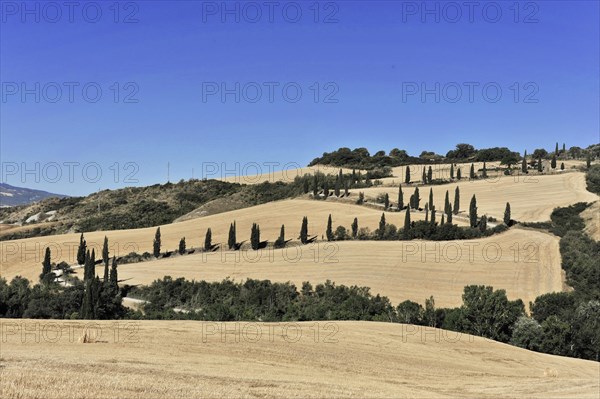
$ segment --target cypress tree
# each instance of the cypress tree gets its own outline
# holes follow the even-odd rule
[[[432,206],[431,209],[431,224],[434,224],[435,226],[436,218],[436,211],[435,206]]]
[[[212,233],[211,228],[208,228],[205,236],[204,249],[206,251],[210,251],[212,247]]]
[[[384,209],[386,210],[388,209],[390,204],[389,197],[388,193],[385,193],[384,198]]]
[[[283,224],[282,224],[279,237],[278,238],[275,242],[274,245],[275,248],[281,248],[285,247],[285,228]]]
[[[430,188],[429,197],[429,203],[430,207],[433,207],[434,206],[433,197],[433,193],[432,188]]]
[[[527,157],[527,151],[525,150],[522,162],[522,172],[523,174],[527,174],[528,173],[526,157]]]
[[[543,170],[542,158],[540,157],[539,156],[537,167],[538,172],[540,172],[540,174]]]
[[[316,172],[313,177],[313,196],[316,197],[318,196],[318,178]]]
[[[455,176],[454,175],[454,164],[451,164],[450,171],[450,178],[453,180]]]
[[[385,213],[382,213],[382,215],[379,224],[378,235],[379,239],[383,239],[384,237],[386,224]]]
[[[560,165],[561,170],[564,170],[565,168],[564,162],[561,162],[561,167]]]
[[[413,195],[413,201],[414,201],[412,206],[414,209],[418,209],[419,207],[420,200],[419,189],[417,186]]]
[[[341,182],[339,177],[337,177],[335,183],[334,188],[334,192],[335,196],[339,198],[340,194],[340,188]]]
[[[475,179],[475,174],[474,165],[472,162],[470,169],[470,179]]]
[[[487,178],[487,172],[486,163],[484,160],[483,165],[482,176],[483,178]]]
[[[156,231],[155,236],[153,243],[153,254],[156,259],[160,256],[161,244],[161,236],[160,227],[158,227]]]
[[[228,248],[230,249],[234,249],[235,247],[236,241],[235,224],[235,220],[233,224],[232,222],[230,225],[228,237]]]
[[[427,174],[427,180],[428,184],[431,184],[433,180],[432,169],[432,168],[433,167],[429,166]]]
[[[357,238],[358,230],[358,221],[356,217],[355,217],[353,222],[351,226],[352,234],[352,238],[355,239]]]
[[[89,250],[86,250],[86,252],[84,264],[84,281],[86,281],[90,278],[89,277],[90,271],[89,273],[90,265],[90,254]]]
[[[95,250],[93,247],[91,253],[91,257],[90,266],[91,264],[90,271],[90,279],[94,279],[96,276],[95,265],[96,263]]]
[[[554,155],[557,156],[558,156],[559,153],[559,149],[558,142],[556,142],[555,150]]]
[[[106,236],[105,235],[102,253],[102,255],[104,266],[104,270],[103,283],[107,283],[109,279],[109,257],[108,240]]]
[[[353,167],[352,174],[351,186],[354,186],[355,185],[357,181],[356,171]]]
[[[258,250],[260,245],[260,231],[259,226],[255,223],[253,223],[251,231],[251,246],[253,250]]]
[[[422,175],[422,180],[423,184],[426,184],[427,182],[427,178],[425,166],[423,166]]]
[[[474,194],[473,196],[470,203],[469,212],[470,225],[472,228],[476,227],[478,222],[477,209],[476,197]]]
[[[452,207],[449,198],[449,192],[447,189],[445,197],[444,213],[447,215],[447,222],[450,223],[451,223],[452,219]]]
[[[429,205],[430,204],[426,203],[424,208],[425,210],[425,222],[428,222],[429,220]]]
[[[410,210],[410,204],[409,204],[406,211],[404,224],[403,233],[404,238],[408,238],[411,225]]]
[[[42,272],[40,276],[40,281],[44,282],[46,278],[50,275],[51,271],[51,252],[49,247],[46,247],[45,252],[44,259],[42,263]]]
[[[329,195],[329,188],[327,178],[325,177],[324,183],[323,188],[324,186],[324,199],[327,199]]]
[[[562,148],[562,152],[563,154],[566,153],[566,147],[565,143],[563,143]]]
[[[333,235],[332,224],[332,217],[330,213],[328,218],[326,232],[327,241],[333,241],[334,237]]]
[[[444,217],[444,213],[442,213],[440,225],[444,225],[445,223]]]
[[[344,182],[344,193],[346,197],[349,195],[349,184],[347,178]]]
[[[556,157],[554,154],[551,160],[551,168],[554,169],[555,169],[557,164]]]
[[[308,220],[306,216],[304,217],[303,217],[300,234],[300,239],[302,244],[307,244],[308,240]]]
[[[110,271],[110,278],[109,276],[110,282],[110,286],[114,287],[114,288],[118,289],[118,280],[117,263],[116,259],[113,255],[111,270]]]
[[[338,175],[340,183],[343,181],[343,172],[341,168],[339,169],[339,173]]]
[[[303,178],[303,192],[304,194],[308,194],[309,190],[309,183],[307,178]]]
[[[184,254],[186,250],[186,246],[185,237],[182,237],[180,240],[178,249],[178,253],[181,255],[183,255]]]
[[[508,226],[512,225],[511,224],[511,208],[509,202],[507,202],[504,214],[504,224]]]
[[[460,180],[461,178],[461,169],[459,166],[457,169],[457,179]]]
[[[359,194],[358,198],[356,202],[356,204],[361,205],[364,203],[364,194],[363,192],[359,192]]]
[[[409,165],[406,165],[405,178],[405,182],[406,184],[410,184],[411,177],[410,174],[410,169]]]
[[[453,212],[455,215],[459,213],[460,203],[460,191],[458,185],[455,190],[454,204],[453,211]]]
[[[83,233],[82,233],[80,237],[80,241],[77,254],[77,261],[78,265],[83,265],[85,264],[86,254],[87,245],[86,244]]]
[[[398,210],[399,210],[403,209],[404,205],[403,197],[403,193],[401,185],[399,185],[398,200]]]
[[[481,219],[479,225],[480,230],[481,232],[485,232],[487,228],[487,217],[485,214]]]

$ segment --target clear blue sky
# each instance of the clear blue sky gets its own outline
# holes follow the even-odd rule
[[[417,155],[426,148],[443,154],[462,141],[480,147],[507,146],[519,151],[543,147],[551,149],[556,141],[583,147],[599,141],[600,10],[598,1],[551,1],[521,2],[516,10],[513,1],[481,2],[470,17],[469,8],[462,8],[460,16],[444,2],[426,3],[437,15],[424,13],[420,2],[384,1],[353,1],[319,2],[318,15],[313,2],[280,2],[271,16],[269,8],[259,1],[261,16],[243,2],[227,2],[229,9],[240,7],[238,23],[235,15],[223,13],[222,2],[180,1],[147,1],[121,2],[116,15],[113,1],[93,3],[83,10],[84,1],[75,10],[44,8],[45,2],[27,2],[29,13],[17,2],[2,1],[0,65],[2,86],[1,137],[2,178],[6,183],[73,195],[86,194],[100,189],[165,182],[169,162],[171,181],[200,175],[205,162],[225,163],[228,169],[251,162],[297,163],[303,166],[315,157],[339,147],[367,147],[372,153],[397,147]],[[222,103],[220,94],[208,95],[206,90],[216,85],[240,83],[240,103],[230,93]],[[104,175],[96,182],[93,167],[83,180],[81,164],[99,164]],[[421,99],[421,84],[432,90],[438,82],[440,101],[432,93]],[[75,162],[73,182],[68,181],[66,162]],[[37,161],[42,169],[22,177],[21,167],[34,169]],[[253,81],[262,87],[262,97],[252,104],[256,91]],[[94,87],[102,88],[102,97],[93,104]],[[137,103],[124,103],[124,97],[134,92]],[[295,87],[301,87],[303,97],[294,103]],[[135,184],[124,180],[126,173],[134,171]],[[276,82],[271,103],[267,82]],[[77,83],[70,103],[68,82]],[[121,172],[116,179],[111,166],[117,161]],[[468,82],[474,82],[473,100],[469,100]],[[126,162],[134,162],[140,169],[124,168]],[[462,97],[455,102],[457,85],[462,89]],[[492,103],[499,86],[503,97]],[[55,162],[61,165],[62,178],[56,174]],[[288,83],[288,96],[286,101],[281,88]],[[315,81],[319,87],[319,100],[315,102]],[[90,82],[85,100],[81,88]],[[23,82],[31,92],[22,97]],[[115,102],[115,81],[121,97]],[[62,87],[58,101],[56,84]],[[487,98],[481,90],[487,84]]]

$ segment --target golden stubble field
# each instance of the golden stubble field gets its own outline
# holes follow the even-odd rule
[[[396,241],[392,242],[354,241],[323,243],[291,247],[283,250],[243,251],[237,252],[227,251],[174,257],[148,262],[119,265],[119,277],[131,284],[147,284],[166,275],[198,280],[220,281],[226,278],[242,281],[248,278],[285,282],[289,281],[300,287],[305,280],[315,284],[331,280],[337,284],[366,286],[371,288],[371,293],[388,296],[394,305],[408,299],[422,303],[433,294],[438,307],[453,307],[461,305],[464,286],[472,284],[490,285],[497,289],[505,289],[510,299],[522,299],[526,305],[543,293],[563,291],[563,280],[557,238],[549,234],[514,228],[505,233],[479,240],[438,242],[422,241]],[[103,273],[99,266],[97,273]]]
[[[228,323],[182,321],[143,321],[139,322],[11,320],[3,319],[0,323],[0,391],[2,398],[99,398],[116,397],[130,399],[258,397],[281,398],[365,397],[380,398],[422,397],[433,398],[503,398],[507,397],[548,398],[598,398],[600,365],[596,362],[537,353],[477,337],[431,328],[399,324],[368,322]],[[84,344],[77,342],[85,331],[97,342]]]
[[[354,217],[358,218],[360,227],[369,227],[372,231],[376,229],[383,211],[367,207],[331,201],[320,201],[299,199],[269,203],[253,207],[161,226],[162,242],[162,251],[177,250],[180,238],[185,237],[188,248],[203,246],[207,229],[211,227],[213,243],[227,243],[228,234],[230,223],[236,221],[238,241],[249,240],[252,223],[259,223],[261,231],[261,239],[273,242],[279,237],[281,225],[285,224],[287,238],[298,239],[303,216],[307,216],[309,220],[309,234],[318,236],[319,241],[325,233],[328,215],[332,214],[334,230],[338,225],[343,225],[349,230]],[[8,279],[20,275],[35,280],[40,272],[40,264],[43,259],[43,252],[48,245],[51,249],[53,262],[64,260],[74,263],[80,234],[65,234],[58,235],[0,242],[0,276]],[[85,237],[89,247],[95,248],[98,257],[101,252],[104,236],[108,237],[111,248],[111,255],[121,256],[133,252],[151,252],[156,227],[148,228],[85,233]],[[387,212],[386,217],[387,223],[393,223],[399,227],[403,226],[405,214],[401,212]],[[412,213],[412,220],[424,219],[424,214]],[[457,220],[459,224],[465,223]]]
[[[579,202],[593,202],[599,199],[598,195],[586,191],[585,174],[580,172],[566,172],[561,174],[532,176],[504,176],[470,181],[465,179],[453,184],[437,185],[433,187],[435,209],[443,210],[445,194],[449,190],[450,203],[453,203],[455,189],[458,185],[460,192],[460,209],[468,213],[470,200],[474,194],[477,200],[478,214],[492,216],[502,221],[507,201],[511,204],[511,215],[513,219],[525,222],[548,221],[553,208],[566,206]],[[385,186],[378,186],[359,190],[364,192],[366,197],[373,199],[382,193],[388,193],[395,203],[399,187]],[[427,203],[430,187],[419,187],[421,204]],[[414,193],[414,187],[402,184],[405,201]]]

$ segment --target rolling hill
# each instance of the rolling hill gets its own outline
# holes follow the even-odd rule
[[[383,398],[414,397],[441,398],[495,398],[516,397],[539,398],[598,398],[600,365],[596,362],[537,353],[482,338],[433,328],[399,324],[368,322],[230,323],[170,321],[95,321],[92,326],[86,321],[5,320],[0,320],[3,346],[0,361],[0,390],[5,398],[81,398],[123,397],[144,399],[171,397],[185,398],[260,397],[286,398],[359,397]],[[21,340],[20,328],[46,332],[37,343],[33,335]],[[87,326],[90,335],[96,336],[95,343],[77,343]]]

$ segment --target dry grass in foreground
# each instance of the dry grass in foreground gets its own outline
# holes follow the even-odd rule
[[[481,338],[437,329],[397,324],[366,322],[309,322],[284,324],[185,322],[181,321],[93,322],[103,333],[94,343],[79,343],[86,321],[44,321],[3,319],[2,323],[2,344],[0,352],[0,392],[3,398],[142,398],[305,397],[319,398],[336,397],[425,397],[429,398],[560,397],[598,398],[600,365],[595,362],[536,353]],[[38,329],[39,342],[31,332],[23,343],[19,328]],[[65,329],[56,340],[59,325]],[[225,327],[229,332],[224,338],[220,333]]]

